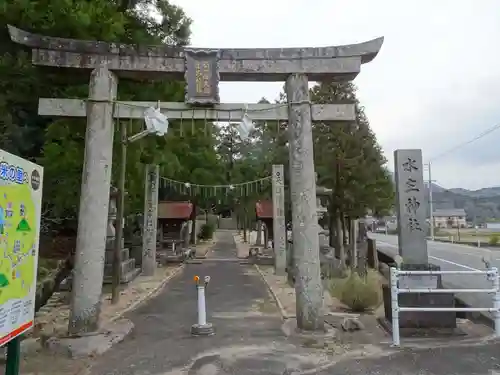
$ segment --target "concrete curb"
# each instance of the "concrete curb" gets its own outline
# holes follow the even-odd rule
[[[259,274],[266,285],[268,290],[272,296],[275,301],[277,305],[283,320],[291,319],[295,319],[297,317],[294,315],[289,315],[284,308],[283,305],[274,291],[271,286],[267,281],[262,271],[258,265],[254,263],[254,266]]]
[[[127,313],[137,308],[137,307],[151,298],[157,295],[170,280],[179,273],[185,268],[185,264],[181,264],[166,278],[156,287],[149,292],[141,298],[132,304],[115,316],[110,319],[109,322],[113,322],[123,317]]]

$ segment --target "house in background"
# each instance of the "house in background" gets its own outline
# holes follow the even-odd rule
[[[467,226],[466,219],[466,214],[464,209],[436,209],[433,213],[434,227],[441,228],[464,228]]]

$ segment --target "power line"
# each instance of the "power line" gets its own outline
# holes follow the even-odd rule
[[[442,157],[458,149],[468,145],[499,129],[500,129],[500,124],[498,124],[481,133],[472,139],[463,143],[459,144],[444,152],[430,159],[429,158],[429,162]]]

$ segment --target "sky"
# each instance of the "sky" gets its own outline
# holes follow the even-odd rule
[[[393,169],[393,153],[395,149],[416,148],[422,149],[425,163],[431,161],[433,180],[442,187],[475,189],[500,185],[500,129],[472,142],[468,142],[500,122],[500,1],[496,0],[350,0],[255,0],[251,1],[209,0],[174,0],[192,20],[192,46],[215,48],[292,47],[317,47],[358,43],[382,36],[386,38],[379,55],[371,62],[362,66],[361,72],[354,81],[358,88],[358,96],[387,159],[389,168]],[[220,88],[221,102],[253,103],[264,97],[270,100],[276,99],[284,83],[223,83]]]

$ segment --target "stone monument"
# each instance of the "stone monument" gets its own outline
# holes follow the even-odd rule
[[[156,253],[157,249],[157,243],[158,237],[157,233],[158,219],[158,204],[159,182],[159,165],[146,165],[145,172],[144,218],[143,231],[143,242],[142,265],[142,274],[146,276],[153,276],[157,267]]]
[[[399,254],[402,258],[401,270],[439,270],[438,266],[429,263],[427,248],[427,226],[425,209],[422,153],[421,149],[411,149],[407,150],[396,150],[394,154],[396,189],[396,203],[398,231]],[[456,312],[400,312],[400,325],[402,334],[405,328],[456,328]],[[446,292],[429,294],[411,293],[399,294],[399,306],[418,307],[454,307],[454,294]],[[400,277],[400,288],[442,288],[441,277],[437,275],[421,276],[408,275]],[[390,288],[386,285],[383,290],[386,320],[390,323],[392,315],[390,296]]]
[[[283,165],[272,165],[272,187],[273,227],[273,241],[275,264],[275,271],[276,275],[285,275],[287,266],[286,232],[285,209],[284,171]]]

